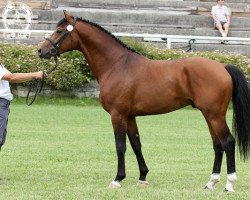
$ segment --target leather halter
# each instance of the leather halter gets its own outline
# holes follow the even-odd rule
[[[55,42],[53,41],[49,38],[46,38],[44,39],[48,40],[53,47],[50,51],[49,53],[53,56],[59,56],[59,52],[58,50],[60,46],[67,36],[70,35],[71,37],[71,49],[73,49],[73,41],[72,32],[74,28],[75,24],[77,20],[77,17],[74,17],[74,20],[72,24],[68,23],[68,25],[66,30],[63,35],[59,38],[59,40]],[[68,30],[68,27],[71,25],[72,26],[72,30]]]

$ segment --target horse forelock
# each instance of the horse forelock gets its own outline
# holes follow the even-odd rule
[[[66,25],[68,23],[66,19],[64,18],[62,19],[57,23],[57,27],[64,25]]]

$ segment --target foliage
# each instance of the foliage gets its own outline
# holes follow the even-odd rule
[[[70,90],[81,86],[85,83],[95,78],[94,77],[88,66],[86,60],[83,56],[81,52],[76,51],[72,51],[64,54],[59,57],[59,65],[58,69],[51,73],[51,74],[46,80],[46,84],[60,90]],[[139,53],[151,59],[162,60],[170,60],[174,59],[190,57],[195,56],[199,56],[209,58],[227,64],[232,64],[241,68],[245,73],[250,74],[250,71],[248,66],[249,64],[244,56],[235,54],[214,52],[195,52],[187,53],[183,51],[170,49],[162,49],[155,47],[152,43],[146,44],[134,39],[123,38],[123,42],[129,46],[134,49]],[[20,44],[8,44],[0,43],[0,62],[6,65],[7,68],[12,72],[28,72],[40,70],[45,70],[51,68],[54,64],[54,60],[48,60],[40,59],[37,55],[37,46],[24,45]]]
[[[57,69],[53,72],[50,75],[46,80],[46,84],[60,90],[70,90],[80,86],[91,78],[93,78],[89,75],[89,71],[85,60],[80,52],[74,51],[73,52],[69,52],[62,55],[59,59],[59,65]],[[37,55],[37,46],[24,45],[20,44],[6,44],[0,43],[0,62],[4,64],[12,73],[16,72],[18,73],[35,71],[40,70],[45,70],[53,67],[55,63],[52,59],[48,60],[40,59]]]

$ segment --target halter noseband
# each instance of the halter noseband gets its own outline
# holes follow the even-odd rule
[[[48,40],[53,47],[50,51],[49,53],[53,56],[59,56],[59,54],[58,49],[66,37],[69,35],[71,36],[71,49],[73,49],[73,38],[71,32],[73,31],[75,24],[77,20],[76,16],[75,18],[74,16],[74,20],[72,24],[68,23],[66,32],[64,32],[64,33],[61,37],[57,42],[53,42],[50,38],[46,38],[44,39]]]

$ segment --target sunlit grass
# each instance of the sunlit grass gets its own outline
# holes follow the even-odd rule
[[[213,161],[213,155],[212,144],[206,123],[199,111],[194,109],[184,109],[164,115],[143,117],[137,118],[143,149],[144,156],[150,171],[148,175],[149,186],[141,188],[136,186],[139,174],[136,160],[129,144],[127,142],[126,163],[127,178],[122,183],[122,189],[114,190],[108,188],[110,181],[116,176],[117,162],[113,133],[109,115],[99,105],[85,105],[79,106],[77,102],[59,103],[55,100],[50,104],[40,100],[29,107],[17,101],[12,104],[9,120],[7,141],[0,154],[1,158],[0,177],[0,199],[8,200],[19,199],[23,200],[32,199],[134,199],[244,199],[250,199],[250,167],[249,162],[243,163],[236,155],[238,181],[235,186],[237,192],[233,194],[224,194],[223,190],[226,182],[226,166],[224,158],[222,169],[221,181],[213,192],[202,189],[210,177]],[[229,125],[231,125],[232,113],[229,109],[228,117]]]

